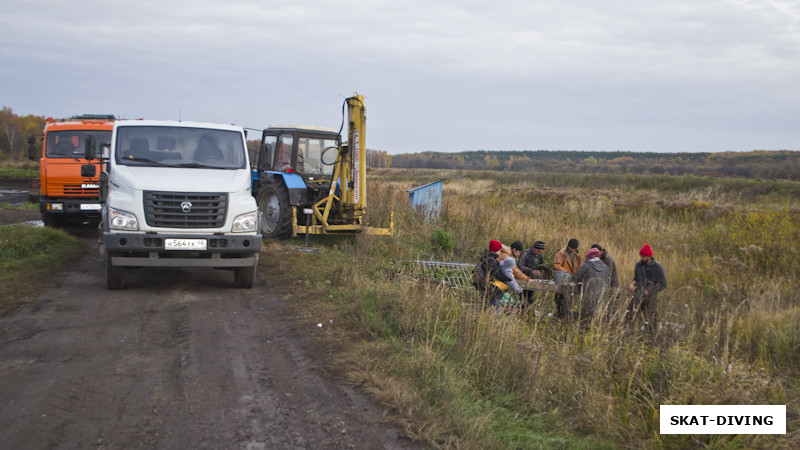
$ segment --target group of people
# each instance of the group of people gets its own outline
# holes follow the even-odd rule
[[[524,290],[518,282],[533,279],[550,279],[557,273],[568,273],[571,281],[581,288],[580,321],[587,326],[600,305],[621,295],[615,259],[600,244],[594,244],[583,256],[579,251],[579,241],[573,238],[568,241],[567,245],[556,253],[551,268],[543,262],[544,241],[537,241],[525,249],[520,241],[516,241],[507,246],[496,240],[491,240],[488,247],[481,255],[480,260],[473,270],[473,281],[477,289],[482,292],[486,304],[498,309],[512,307],[516,304],[530,303],[532,292]],[[666,277],[662,266],[654,259],[651,247],[645,244],[639,252],[640,260],[634,268],[634,276],[629,288],[633,297],[628,307],[626,319],[631,320],[641,315],[645,322],[646,331],[654,335],[657,330],[657,293],[666,288]],[[570,313],[570,298],[561,293],[555,293],[555,318],[565,319]]]

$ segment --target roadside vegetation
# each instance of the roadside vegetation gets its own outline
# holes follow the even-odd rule
[[[394,210],[395,237],[312,238],[320,254],[292,252],[299,239],[268,244],[266,252],[282,254],[281,271],[292,276],[303,299],[295,305],[308,320],[321,323],[317,345],[348,379],[386,406],[411,436],[433,447],[488,448],[684,448],[707,445],[712,448],[800,448],[800,271],[793,255],[800,254],[800,183],[688,176],[560,174],[382,169],[370,172],[369,219],[375,226],[385,226]],[[621,323],[627,298],[611,303],[609,322],[594,321],[590,331],[550,321],[545,315],[553,310],[552,296],[536,295],[532,309],[523,315],[498,315],[482,310],[474,289],[450,289],[399,273],[397,261],[420,258],[474,263],[490,239],[547,242],[546,261],[572,237],[579,239],[582,253],[598,242],[616,258],[622,286],[629,284],[641,245],[649,243],[667,272],[668,288],[659,297],[661,329],[655,343]],[[660,404],[787,404],[787,436],[730,435],[660,435],[658,410]],[[406,189],[445,178],[441,218],[430,223],[408,212]]]
[[[77,239],[62,231],[49,228],[37,227],[21,224],[14,225],[0,225],[0,316],[4,316],[14,311],[21,306],[33,300],[36,294],[49,285],[50,276],[68,266],[79,258],[85,251],[83,244]],[[19,209],[5,204],[0,204],[0,214]]]
[[[38,162],[17,162],[16,163],[6,162],[0,167],[0,180],[30,180],[39,176]]]

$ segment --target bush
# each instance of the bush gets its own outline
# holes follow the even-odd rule
[[[431,240],[433,244],[436,248],[448,253],[452,252],[455,246],[452,235],[448,232],[441,229],[438,229],[433,232],[431,236]]]

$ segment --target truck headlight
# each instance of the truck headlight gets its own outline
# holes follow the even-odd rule
[[[247,232],[254,232],[257,230],[258,220],[258,210],[253,212],[244,214],[238,216],[234,219],[232,228],[232,232],[236,233]]]
[[[114,230],[137,231],[138,229],[138,222],[135,215],[130,213],[109,207],[108,210],[110,228]]]

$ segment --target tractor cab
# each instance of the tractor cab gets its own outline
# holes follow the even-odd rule
[[[332,175],[340,143],[340,134],[332,129],[324,127],[304,126],[300,127],[274,126],[264,130],[261,143],[262,149],[258,165],[261,170],[268,170],[287,173],[294,173],[302,177],[306,183],[319,181],[324,178],[329,182]]]

